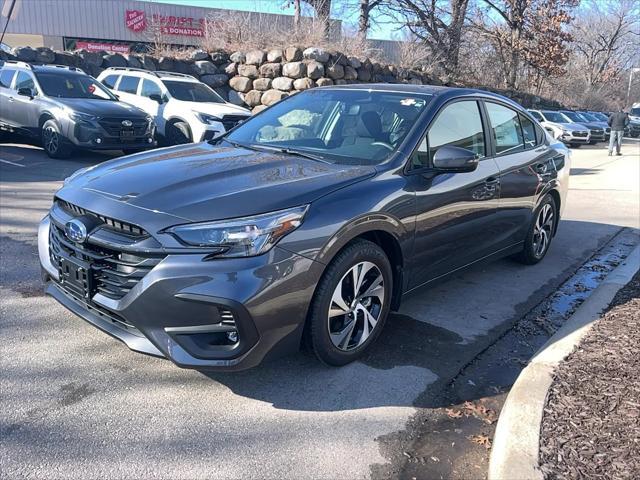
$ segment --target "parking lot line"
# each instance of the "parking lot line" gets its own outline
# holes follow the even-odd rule
[[[24,168],[27,166],[18,163],[3,159],[0,159],[0,162],[16,166]]]

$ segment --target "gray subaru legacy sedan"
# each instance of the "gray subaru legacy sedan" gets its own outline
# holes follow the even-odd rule
[[[541,261],[547,253],[565,203],[570,159],[568,149],[551,139],[524,108],[502,96],[474,90],[424,86],[367,84],[313,89],[288,97],[214,140],[131,155],[78,171],[65,180],[39,230],[39,256],[48,293],[76,314],[140,352],[166,357],[182,367],[228,370],[248,368],[306,344],[325,364],[341,366],[360,357],[381,336],[390,311],[399,309],[403,296],[465,267],[509,255],[528,265]]]

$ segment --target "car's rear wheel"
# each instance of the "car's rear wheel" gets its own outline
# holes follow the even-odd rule
[[[533,221],[525,240],[524,248],[515,258],[522,263],[532,265],[537,263],[542,260],[548,251],[553,237],[555,233],[558,219],[558,213],[556,204],[551,195],[546,195],[538,207],[535,212]]]
[[[192,137],[190,129],[186,122],[178,121],[170,123],[167,127],[166,137],[168,145],[177,145],[184,144],[192,142]]]
[[[570,146],[572,148],[580,148],[581,144],[577,143],[571,143]]]
[[[60,159],[69,157],[72,151],[69,141],[61,134],[60,129],[54,120],[48,120],[43,124],[41,132],[42,146],[49,157]]]
[[[364,240],[358,240],[348,246],[336,256],[327,268],[316,290],[310,309],[308,332],[311,346],[317,357],[326,364],[334,366],[341,366],[356,360],[376,339],[382,330],[389,312],[393,278],[391,265],[385,253],[377,244]]]

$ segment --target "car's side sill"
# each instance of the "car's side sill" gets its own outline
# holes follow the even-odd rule
[[[438,283],[444,280],[453,274],[460,271],[483,263],[487,263],[522,251],[523,240],[513,245],[504,248],[486,256],[482,257],[439,276],[429,280],[404,292],[403,297],[410,294],[423,287]]]

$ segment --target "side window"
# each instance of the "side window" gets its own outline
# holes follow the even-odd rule
[[[16,78],[15,86],[15,90],[19,90],[21,88],[28,88],[34,90],[35,88],[35,83],[32,77],[28,73],[21,71],[19,71]]]
[[[10,88],[13,77],[16,71],[15,69],[3,69],[0,73],[0,86],[7,88]]]
[[[529,111],[530,114],[539,122],[543,122],[544,120],[544,119],[540,113],[533,111]]]
[[[538,143],[536,139],[536,130],[534,124],[527,118],[521,115],[520,118],[524,140],[525,148],[530,148],[535,147]]]
[[[486,106],[490,122],[496,149],[496,154],[511,153],[524,150],[524,142],[518,118],[518,113],[511,109],[491,102],[486,102]]]
[[[423,139],[417,150],[411,158],[411,168],[423,168],[429,166],[437,150],[444,146],[452,146],[464,148],[472,151],[482,157],[486,155],[484,134],[479,107],[476,101],[469,100],[456,102],[444,108],[439,114],[430,127],[427,137]]]
[[[119,84],[117,90],[125,93],[136,94],[140,78],[129,76],[123,75]]]
[[[153,94],[162,96],[162,92],[160,88],[156,83],[152,81],[147,79],[143,79],[141,91],[141,95],[145,97],[149,97]]]
[[[113,89],[116,83],[119,76],[114,74],[113,75],[109,75],[104,78],[101,83],[107,87],[111,89]]]

